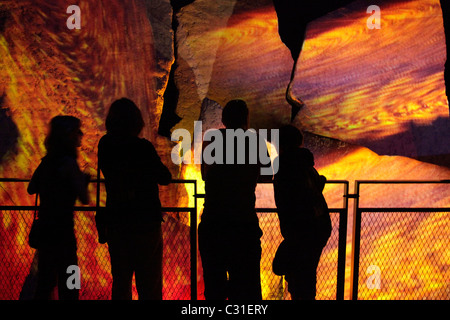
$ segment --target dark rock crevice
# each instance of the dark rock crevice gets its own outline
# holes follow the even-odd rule
[[[0,163],[9,152],[15,153],[17,150],[17,146],[19,135],[18,129],[11,116],[8,108],[4,107],[6,96],[4,93],[0,98]]]
[[[173,10],[172,19],[173,40],[174,46],[174,59],[175,59],[170,71],[167,86],[163,96],[164,103],[158,129],[158,134],[169,138],[171,134],[171,128],[177,124],[182,118],[177,115],[176,108],[178,103],[179,91],[175,82],[175,76],[177,65],[177,58],[178,54],[177,45],[177,30],[179,23],[177,17],[177,15],[183,7],[195,1],[193,0],[171,0],[170,2]]]

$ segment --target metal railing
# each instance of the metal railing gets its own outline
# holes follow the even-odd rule
[[[332,283],[335,283],[335,292],[332,294],[323,294],[323,299],[330,299],[343,300],[345,295],[345,278],[346,256],[347,223],[348,219],[348,204],[349,182],[345,180],[327,180],[326,185],[342,185],[342,196],[343,202],[342,207],[328,208],[332,219],[332,234],[324,250],[324,252],[332,248],[337,248],[337,256],[332,257],[331,267],[321,267],[320,262],[318,269],[317,291],[319,296],[321,290],[325,290],[323,276],[336,273],[335,279],[331,279]],[[282,238],[278,228],[278,234],[279,242],[272,243],[271,250],[266,250],[266,255],[263,247],[262,260],[261,265],[271,265],[277,247]],[[257,207],[256,211],[259,217],[260,222],[260,226],[263,231],[263,239],[264,237],[266,226],[261,222],[263,215],[278,212],[277,208]],[[272,283],[275,283],[277,278],[284,282],[283,278],[271,273]],[[204,198],[205,194],[196,194],[195,198]],[[281,297],[285,298],[290,296],[286,292]],[[272,184],[272,182],[262,182],[258,184]],[[278,222],[278,216],[274,217]],[[337,219],[333,216],[338,215]]]
[[[403,181],[380,180],[378,181],[355,181],[355,193],[348,196],[355,199],[354,206],[352,237],[352,256],[351,299],[356,300],[364,293],[363,299],[450,299],[449,271],[445,271],[448,267],[448,247],[450,236],[450,180],[432,181],[405,180]],[[395,207],[385,206],[361,206],[362,192],[362,186],[382,185],[385,191],[390,186],[414,187],[429,185],[443,185],[442,192],[434,196],[440,199],[444,206],[440,207],[417,207],[409,205],[397,205],[403,201],[397,196],[408,193],[406,191],[392,190],[393,199],[389,203],[394,203]],[[432,195],[427,194],[426,190],[417,190],[413,193],[411,189],[408,200],[412,200],[411,195],[424,198]],[[360,268],[362,264],[367,273],[362,276]],[[376,194],[376,190],[370,189],[371,194]],[[368,277],[363,283],[364,276]]]
[[[12,268],[11,256],[18,260],[27,261],[27,265],[15,269],[20,270],[21,274],[29,274],[21,278],[27,279],[35,275],[35,250],[28,247],[27,240],[28,231],[31,227],[33,216],[32,212],[38,209],[39,205],[12,205],[0,205],[1,221],[9,225],[14,224],[11,218],[5,217],[5,213],[10,213],[14,212],[14,217],[21,220],[23,224],[13,227],[21,234],[19,243],[29,250],[20,250],[20,253],[10,252],[7,262],[4,253],[0,252],[0,270],[0,299],[10,298],[17,299],[25,296],[25,300],[31,294],[23,292],[24,288],[16,283],[9,285],[9,292],[5,292],[5,283],[7,279],[14,278],[14,282],[20,282],[17,275],[8,272],[8,266]],[[94,216],[97,210],[100,206],[100,188],[97,188],[95,205],[74,206],[75,229],[85,229],[89,228],[91,230],[82,230],[90,232],[95,228]],[[95,248],[87,248],[86,244],[78,244],[79,250],[84,252],[79,254],[79,256],[84,254],[93,255],[96,251],[97,259],[101,260],[94,263],[97,267],[101,267],[109,272],[109,255],[107,252],[106,246],[98,244],[94,238]],[[163,213],[189,213],[188,218],[192,225],[197,225],[197,202],[195,201],[193,207],[162,207]],[[197,295],[197,259],[190,258],[190,295],[193,300]],[[196,228],[189,228],[189,257],[197,257],[197,237]],[[8,251],[17,249],[13,247],[6,247],[10,244],[7,239],[6,230],[0,229],[0,251]],[[170,184],[192,184],[194,188],[193,193],[197,194],[197,180],[179,180],[172,180]],[[172,228],[176,223],[174,218],[163,224],[163,235],[171,233]],[[30,179],[0,178],[0,182],[9,183],[27,183]],[[109,292],[102,292],[97,294],[103,298],[109,298]],[[91,184],[104,183],[104,179],[98,180],[90,180]],[[176,235],[171,235],[164,241],[175,242],[172,238],[176,237]],[[92,298],[91,294],[87,292],[87,298]],[[84,216],[79,219],[76,217],[81,215]],[[175,291],[171,287],[168,291]],[[30,212],[25,215],[21,212]],[[94,273],[99,270],[90,270]],[[85,221],[76,223],[79,220]],[[83,289],[80,295],[83,296]],[[179,231],[180,226],[176,226]],[[19,287],[23,288],[19,292]],[[89,259],[83,256],[83,259]]]
[[[355,181],[355,193],[349,195],[349,182],[341,180],[327,181],[327,186],[336,185],[344,187],[341,193],[343,201],[342,207],[330,208],[333,227],[333,231],[318,268],[317,291],[321,298],[342,300],[346,295],[345,286],[349,284],[349,294],[351,299],[363,298],[368,299],[390,298],[395,299],[425,298],[450,299],[448,279],[448,263],[445,259],[448,250],[449,228],[450,224],[448,200],[450,195],[443,197],[444,205],[440,207],[417,207],[406,205],[397,205],[398,201],[391,201],[396,207],[360,205],[362,201],[376,195],[366,196],[363,186],[383,186],[385,195],[388,185],[402,186],[441,185],[448,189],[449,181]],[[191,206],[175,207],[163,206],[162,211],[166,213],[188,213],[190,224],[183,224],[168,215],[165,225],[165,240],[168,245],[167,257],[171,258],[164,273],[172,278],[180,278],[179,283],[189,287],[188,297],[184,294],[177,295],[193,300],[201,298],[198,286],[198,279],[201,274],[201,261],[198,260],[197,231],[199,209],[197,201],[205,196],[198,193],[198,185],[196,180],[173,180],[171,184],[191,184],[194,189],[188,196],[196,199]],[[32,251],[26,243],[27,230],[21,230],[21,251],[4,261],[0,258],[0,300],[9,294],[16,300],[19,293],[3,293],[6,281],[18,281],[16,274],[7,273],[12,264],[24,264],[23,268],[32,269]],[[260,224],[271,247],[263,249],[262,264],[270,267],[277,245],[282,239],[278,225],[273,226],[278,220],[276,208],[257,208]],[[5,216],[6,211],[35,211],[36,205],[0,205],[1,221],[8,223],[8,228],[0,228],[0,232],[16,228],[12,220],[17,219],[25,219],[25,228],[30,228],[33,215],[28,213],[20,215],[10,213]],[[267,285],[276,285],[272,293],[266,295],[267,299],[288,299],[283,279],[266,270]],[[90,249],[85,246],[80,248],[93,261],[90,266],[93,270],[101,264],[109,264],[109,257],[105,247]],[[100,204],[101,195],[98,190],[94,206],[77,206],[74,212],[86,214],[81,218],[89,221],[83,223],[92,227],[95,212]],[[346,255],[347,241],[351,249],[350,278],[346,280]],[[188,269],[174,274],[172,260],[179,266],[186,263],[189,258]],[[370,282],[373,288],[368,288],[368,281],[379,276],[376,271],[381,272],[381,289],[377,288],[377,282]],[[0,182],[27,183],[29,179],[14,179],[0,178]],[[1,234],[0,250],[9,250],[5,234]],[[352,220],[348,222],[349,206],[349,199],[354,199],[354,207]],[[369,275],[360,271],[368,266],[374,267]],[[411,263],[411,259],[418,260],[418,255],[426,264]],[[413,286],[403,283],[407,277],[412,278]],[[347,234],[347,223],[352,225],[350,239]],[[187,290],[166,287],[165,291]],[[108,293],[103,292],[100,297],[108,299]],[[393,196],[403,194],[397,191],[391,192]],[[97,298],[86,293],[88,300]],[[436,265],[441,269],[436,271],[432,265]],[[92,183],[104,182],[93,179]],[[416,238],[406,239],[413,234]],[[105,278],[98,283],[105,283]],[[169,297],[177,296],[176,292]]]
[[[331,280],[335,284],[335,293],[325,297],[329,299],[334,297],[337,299],[343,299],[344,295],[345,273],[345,255],[347,222],[348,202],[347,198],[348,190],[348,181],[328,181],[327,184],[341,184],[343,187],[343,204],[342,208],[330,208],[330,212],[333,217],[333,235],[329,242],[328,246],[338,248],[338,252],[337,257],[332,257],[331,266],[322,273],[327,274],[334,274],[336,271],[336,278]],[[198,285],[198,270],[199,266],[197,240],[197,228],[192,228],[192,226],[197,226],[198,209],[197,200],[203,198],[205,194],[198,194],[197,180],[172,180],[172,184],[192,184],[194,188],[193,192],[190,196],[195,198],[194,205],[190,207],[163,207],[162,212],[179,213],[188,213],[190,222],[189,233],[190,283],[190,299],[195,300],[199,298]],[[81,220],[90,220],[84,222],[80,228],[86,228],[90,224],[92,229],[95,213],[100,204],[100,188],[97,188],[95,205],[77,206],[73,210],[79,215],[84,214]],[[92,262],[91,265],[104,265],[109,263],[109,258],[105,248],[97,249],[86,248],[88,245],[84,244],[79,247],[84,252],[80,255],[93,255],[95,251],[102,250],[100,262]],[[27,211],[32,212],[39,207],[32,205],[0,205],[0,212],[12,211],[17,212]],[[260,218],[266,217],[271,213],[277,213],[277,208],[257,208],[257,212]],[[24,239],[21,240],[22,245],[27,246],[26,241],[27,230],[31,227],[32,214],[26,214],[27,220],[24,233],[22,232]],[[270,265],[277,246],[275,245],[262,258],[266,265]],[[26,179],[0,178],[0,182],[21,183],[30,182]],[[269,236],[277,238],[281,240],[280,230],[276,228],[271,230]],[[272,283],[276,283],[283,278],[275,275],[269,271]],[[167,237],[172,244],[175,235],[167,235]],[[91,183],[103,183],[105,180],[92,180]],[[285,298],[286,294],[275,297],[276,299]],[[101,297],[108,297],[108,293],[102,292]],[[0,264],[5,263],[10,266],[11,262],[0,261]],[[20,294],[16,292],[11,294],[16,298]],[[92,294],[86,292],[87,298],[92,298]],[[182,251],[183,253],[187,246],[184,242]],[[279,218],[276,215],[272,217],[276,221]],[[175,224],[174,219],[170,220],[171,225]],[[170,233],[172,227],[168,226],[168,233]],[[17,259],[23,259],[23,256],[17,256]],[[317,284],[320,288],[320,279]],[[267,228],[263,224],[262,229]],[[335,214],[340,216],[336,219]],[[32,258],[24,259],[28,261]],[[24,269],[20,272],[25,273]],[[165,273],[170,274],[169,270]]]

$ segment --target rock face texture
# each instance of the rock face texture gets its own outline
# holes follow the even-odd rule
[[[305,131],[305,145],[313,151],[319,172],[331,179],[358,180],[365,179],[414,179],[437,180],[450,178],[449,110],[444,81],[446,50],[442,11],[438,0],[384,1],[317,1],[300,9],[283,0],[194,0],[119,0],[103,1],[85,0],[80,3],[81,29],[67,29],[67,1],[58,0],[6,1],[0,2],[0,177],[29,178],[45,153],[43,143],[50,118],[60,114],[74,115],[82,119],[84,135],[79,161],[82,169],[96,176],[97,143],[105,132],[104,120],[110,104],[117,98],[129,97],[140,107],[146,122],[143,136],[152,141],[162,159],[176,178],[197,179],[201,193],[203,188],[199,166],[194,164],[175,165],[171,160],[171,153],[177,142],[169,138],[174,129],[186,129],[193,134],[195,121],[203,121],[203,130],[220,127],[221,108],[231,99],[244,99],[250,108],[250,127],[275,129],[290,122]],[[408,249],[398,257],[407,265],[404,270],[416,270],[407,255],[415,250],[406,230],[436,243],[431,252],[438,258],[426,264],[424,268],[438,266],[431,277],[434,282],[422,291],[424,297],[435,293],[434,288],[445,289],[445,281],[449,276],[445,261],[439,257],[439,247],[446,236],[447,215],[425,216],[419,228],[412,219],[403,228],[391,220],[375,231],[377,244],[382,245],[381,239],[394,239],[392,247],[398,252]],[[19,292],[33,259],[33,251],[24,243],[32,216],[20,218],[13,212],[3,211],[0,221],[0,261],[7,261],[12,268],[0,268],[0,279],[12,278],[20,279],[1,292]],[[167,292],[165,297],[188,298],[188,259],[181,253],[189,251],[186,247],[189,220],[186,214],[168,213],[166,278],[180,290],[176,294]],[[260,215],[264,230],[263,247],[266,257],[262,264],[264,298],[280,298],[280,280],[271,274],[271,259],[280,240],[276,215]],[[406,206],[449,206],[449,191],[437,185],[421,191],[410,190],[402,195]],[[96,243],[93,217],[79,215],[78,221],[81,255],[89,256],[91,248],[96,258],[105,255],[106,250]],[[34,199],[26,194],[26,184],[0,183],[0,205],[34,205]],[[181,183],[160,190],[163,206],[193,206],[192,191]],[[84,297],[108,297],[96,291],[100,284],[104,293],[109,291],[108,266],[100,266],[101,272]],[[367,197],[368,205],[388,206],[396,202],[388,189],[376,189]],[[366,8],[374,3],[381,8],[381,29],[368,29]],[[274,207],[273,194],[270,186],[260,186],[258,190],[258,207]],[[324,286],[319,293],[321,298],[333,297],[335,287],[327,269],[321,269]],[[333,188],[325,191],[330,207],[340,207],[343,195]],[[291,98],[305,103],[293,116],[292,107],[285,98],[289,83]],[[335,259],[336,247],[331,244],[324,253],[325,266]],[[82,270],[96,264],[87,258],[80,260]],[[426,280],[424,274],[411,272],[417,283]],[[373,265],[376,253],[369,252],[364,260]],[[385,274],[387,281],[396,282],[395,274]],[[379,296],[399,296],[387,289]],[[92,280],[95,271],[89,271],[84,281]],[[390,268],[389,261],[380,261],[386,271]],[[181,231],[181,239],[169,236]]]

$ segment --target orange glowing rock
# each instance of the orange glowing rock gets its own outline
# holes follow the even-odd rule
[[[296,73],[293,92],[307,102],[294,124],[314,134],[306,134],[306,145],[315,153],[317,169],[329,179],[346,179],[352,182],[362,179],[450,179],[449,169],[398,156],[380,156],[373,152],[412,156],[445,154],[449,145],[443,130],[448,122],[448,105],[445,100],[443,82],[444,44],[439,4],[436,0],[396,1],[382,8],[381,30],[366,29],[366,8],[341,10],[311,24]],[[104,120],[108,106],[114,100],[126,95],[140,106],[147,123],[144,136],[152,141],[164,162],[171,168],[174,178],[197,179],[199,192],[204,192],[199,166],[174,166],[169,159],[174,143],[156,134],[163,104],[162,99],[173,60],[172,9],[168,0],[144,2],[111,0],[106,3],[91,0],[80,2],[82,21],[80,30],[66,28],[66,2],[37,0],[27,3],[7,1],[1,8],[5,18],[0,35],[0,94],[5,95],[1,105],[18,131],[16,146],[0,160],[0,177],[29,178],[45,153],[43,142],[50,118],[61,113],[74,115],[82,120],[85,134],[79,160],[82,168],[96,175],[96,146],[104,131]],[[220,126],[220,109],[229,99],[242,98],[249,104],[252,128],[276,128],[290,121],[290,108],[285,99],[285,91],[289,81],[293,62],[289,51],[279,39],[276,14],[270,2],[246,1],[219,2],[198,0],[179,11],[178,48],[176,80],[180,95],[176,112],[183,120],[174,128],[184,128],[193,132],[193,121],[203,119],[205,128]],[[375,216],[381,224],[365,242],[374,244],[362,258],[362,266],[379,265],[383,279],[381,291],[365,292],[364,298],[393,298],[448,297],[448,252],[445,241],[448,237],[448,214],[435,214],[414,219],[410,215],[391,218],[379,214]],[[8,268],[0,268],[1,289],[0,299],[17,299],[27,275],[33,271],[33,252],[25,241],[32,218],[29,212],[2,211],[0,219],[0,262],[8,264]],[[107,250],[96,242],[95,223],[87,212],[76,217],[82,279],[86,286],[82,294],[95,299],[107,299],[111,283]],[[186,214],[168,214],[166,225],[166,280],[180,288],[176,295],[166,292],[165,298],[189,299],[188,228],[190,221]],[[401,198],[404,206],[450,206],[450,194],[441,185],[425,189],[369,188],[364,197],[367,205],[390,206]],[[271,259],[281,238],[276,215],[259,215],[264,226],[262,276],[264,298],[279,299],[286,295],[285,284],[271,273]],[[319,274],[322,285],[317,298],[332,298],[335,293],[335,274],[327,271],[334,267],[337,249],[331,245],[323,253]],[[27,195],[26,184],[1,183],[0,200],[1,205],[34,205],[34,198]],[[194,206],[193,189],[175,184],[161,189],[163,206]],[[271,185],[258,186],[258,206],[274,207]],[[325,194],[331,208],[342,206],[342,194],[335,188],[327,187]],[[430,246],[429,255],[438,258],[431,261],[420,252],[421,265],[415,262],[416,243]],[[398,272],[395,264],[404,265],[407,272]],[[95,200],[95,186],[91,186],[92,195]],[[199,294],[202,287],[200,271]],[[362,221],[370,226],[370,219]]]

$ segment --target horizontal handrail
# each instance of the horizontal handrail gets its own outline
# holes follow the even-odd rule
[[[409,212],[450,212],[450,207],[360,207],[361,186],[364,185],[384,184],[388,185],[413,184],[450,184],[450,180],[446,179],[442,180],[355,180],[355,193],[347,196],[351,198],[355,199],[354,207],[352,238],[352,261],[351,263],[352,267],[351,274],[352,272],[351,281],[351,300],[357,300],[358,298],[359,267],[361,232],[361,225],[362,213],[386,212],[386,213]]]
[[[445,183],[450,183],[450,180],[446,179],[442,180],[356,180],[355,183],[360,184],[426,184]]]
[[[367,212],[365,213],[374,212],[387,212],[385,213],[393,212],[391,213],[398,212],[450,212],[450,207],[437,207],[439,208],[433,207],[366,207],[358,207],[359,212]]]
[[[28,211],[35,210],[39,208],[39,206],[29,205],[22,206],[12,205],[6,206],[0,205],[0,210],[7,210]],[[170,212],[188,212],[197,208],[193,207],[162,207],[160,210]],[[75,206],[74,211],[88,212],[89,211],[97,211],[97,206],[86,205],[84,206]],[[0,178],[0,182],[29,182],[31,179],[17,178]],[[278,212],[278,209],[275,207],[270,207],[266,208],[256,208],[256,212],[261,213],[267,213]],[[191,183],[196,184],[198,180],[190,179],[172,179],[170,183]],[[327,180],[326,183],[329,184],[343,184],[348,186],[349,181],[345,180]],[[329,212],[337,212],[346,211],[348,208],[329,208]],[[200,198],[205,198],[205,194],[194,193],[193,197],[197,199]],[[92,183],[96,183],[99,181],[104,184],[105,179],[94,179],[89,181]],[[264,181],[262,182],[258,182],[258,184],[272,184],[274,181]],[[344,194],[344,198],[345,197],[349,196]]]
[[[31,178],[0,178],[0,182],[30,182]],[[197,180],[191,179],[173,179],[169,182],[172,183],[197,183]],[[99,180],[97,179],[90,179],[89,181],[90,183],[105,182],[105,179],[103,178]]]

